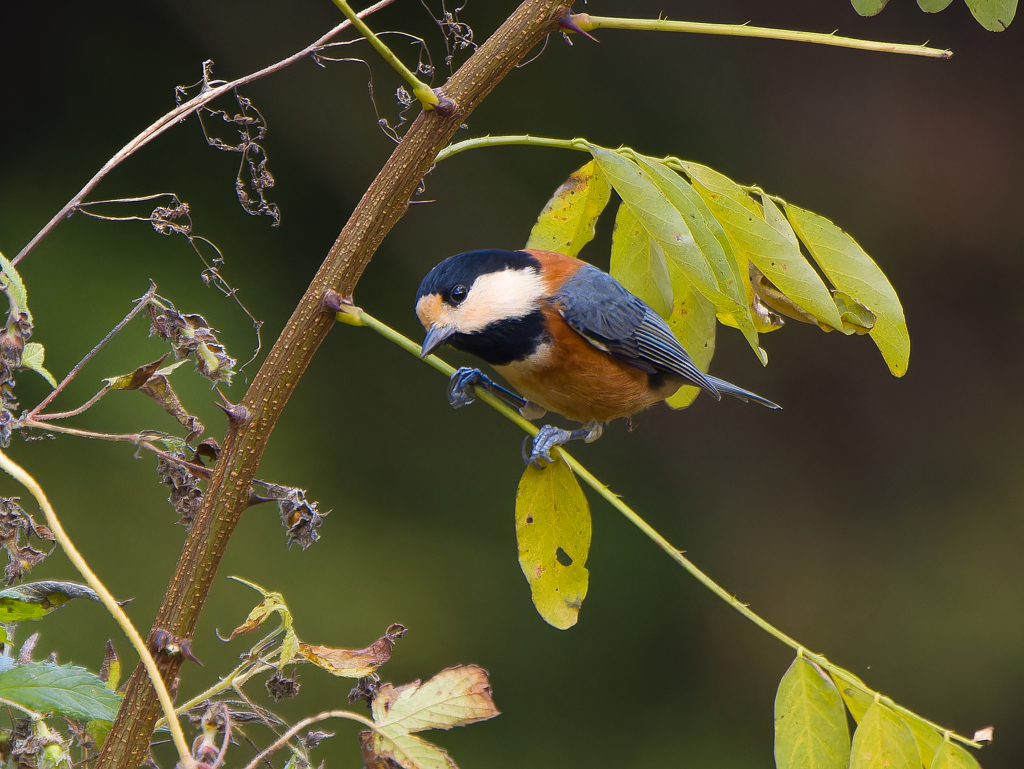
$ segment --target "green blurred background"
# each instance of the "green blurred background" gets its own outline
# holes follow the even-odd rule
[[[982,31],[959,0],[935,17],[899,0],[874,19],[860,19],[845,0],[591,1],[582,12],[772,25],[953,48],[950,62],[775,42],[604,31],[599,44],[553,37],[540,59],[511,74],[470,119],[463,137],[505,132],[574,137],[695,160],[823,214],[853,234],[889,275],[904,303],[914,347],[908,376],[894,380],[868,338],[845,338],[794,323],[762,339],[772,363],[763,370],[737,333],[723,329],[712,371],[784,404],[781,413],[703,398],[684,413],[656,407],[629,434],[621,423],[575,455],[711,575],[778,626],[919,713],[965,733],[995,723],[997,741],[978,757],[988,769],[1020,766],[1024,750],[1024,517],[1021,476],[1024,195],[1022,20],[1000,35]],[[228,550],[193,644],[206,667],[186,666],[180,692],[190,697],[228,670],[249,644],[215,639],[241,622],[257,596],[223,577],[234,573],[287,595],[304,641],[362,647],[397,620],[411,628],[382,675],[399,683],[466,661],[489,669],[501,718],[436,736],[462,767],[641,766],[771,767],[772,700],[792,653],[706,592],[600,500],[595,499],[590,591],[575,629],[557,632],[538,618],[516,559],[512,503],[521,468],[518,430],[482,405],[454,413],[445,403],[443,378],[370,332],[338,326],[321,349],[275,431],[259,476],[304,488],[331,513],[312,549],[287,551],[276,508],[247,511]],[[203,59],[213,58],[216,77],[235,78],[302,48],[341,18],[328,1],[57,2],[4,4],[0,12],[3,112],[0,133],[0,250],[12,257],[116,150],[174,104],[173,87],[198,81]],[[303,63],[244,89],[270,123],[266,146],[282,227],[243,215],[233,193],[238,156],[208,148],[193,117],[150,145],[103,181],[96,199],[174,191],[191,206],[196,232],[216,242],[228,259],[225,274],[264,326],[267,350],[360,196],[394,146],[378,129],[361,65]],[[182,311],[204,313],[237,358],[246,359],[255,341],[246,316],[199,280],[200,264],[183,239],[160,237],[147,226],[74,219],[63,223],[22,265],[48,367],[60,378],[127,310],[151,277]],[[357,302],[416,339],[422,334],[410,309],[415,289],[429,266],[459,250],[521,247],[538,210],[583,156],[546,149],[510,148],[467,152],[432,172],[422,198],[387,238],[358,287]],[[142,629],[148,628],[184,540],[148,455],[134,460],[132,447],[66,439],[26,443],[16,438],[10,453],[40,479],[78,545]],[[97,605],[73,604],[19,634],[42,630],[40,649],[97,669],[108,636],[126,660],[134,660],[125,638]],[[70,409],[96,392],[100,379],[130,370],[164,352],[139,321],[110,344],[57,404]],[[174,429],[174,422],[139,393],[113,393],[74,424],[103,430]],[[351,682],[304,667],[301,696],[280,708],[291,718],[343,704]],[[399,0],[371,24],[425,35],[442,79],[445,46],[417,0]],[[205,383],[184,368],[173,377],[181,397],[219,439],[225,426]],[[317,754],[333,766],[359,766],[354,726],[337,721]],[[483,41],[516,3],[475,0],[460,15]],[[395,122],[395,79],[362,44],[346,50],[372,62],[380,114]],[[611,216],[582,255],[607,267]],[[43,381],[26,372],[17,390],[26,407],[46,394]],[[55,553],[32,577],[74,577],[64,557]],[[26,496],[12,481],[0,479],[0,494]],[[417,50],[394,42],[408,62]],[[255,681],[249,694],[270,704]]]

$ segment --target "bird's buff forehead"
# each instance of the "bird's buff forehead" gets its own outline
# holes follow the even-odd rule
[[[416,306],[416,313],[422,325],[428,329],[439,323],[443,323],[446,316],[445,310],[453,309],[444,303],[440,295],[436,294],[430,294],[421,297]]]

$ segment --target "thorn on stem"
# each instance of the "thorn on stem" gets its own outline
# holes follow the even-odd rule
[[[240,404],[232,404],[224,395],[218,388],[218,393],[224,402],[215,404],[225,412],[232,427],[240,427],[249,421],[251,415],[248,409],[244,406]]]
[[[585,18],[589,20],[588,14],[567,14],[559,19],[558,24],[562,29],[579,34],[589,39],[594,42],[600,42],[598,39],[583,29],[576,23],[575,19],[580,18]]]

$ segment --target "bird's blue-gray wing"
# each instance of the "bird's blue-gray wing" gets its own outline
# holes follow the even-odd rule
[[[720,398],[717,388],[696,366],[688,354],[675,338],[666,322],[649,306],[627,290],[610,275],[589,265],[583,265],[562,287],[554,297],[556,307],[568,324],[594,345],[627,363],[650,373],[662,370],[674,373]]]

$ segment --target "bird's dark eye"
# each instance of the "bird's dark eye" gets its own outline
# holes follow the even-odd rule
[[[452,288],[450,295],[450,299],[453,304],[459,304],[463,302],[468,294],[468,289],[465,285],[459,284]]]

